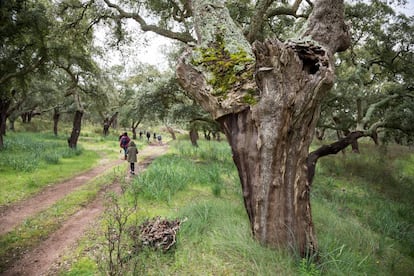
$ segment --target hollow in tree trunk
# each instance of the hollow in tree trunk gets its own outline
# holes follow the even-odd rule
[[[311,215],[310,196],[311,182],[308,177],[307,157],[319,114],[321,101],[333,84],[334,74],[333,53],[347,49],[349,45],[349,36],[343,20],[343,2],[338,0],[321,0],[316,2],[303,37],[307,39],[283,43],[275,39],[254,43],[252,47],[245,39],[240,30],[231,20],[225,7],[216,1],[193,1],[193,9],[199,46],[183,54],[177,68],[177,75],[180,83],[185,90],[191,93],[201,106],[206,110],[219,122],[229,141],[242,185],[244,202],[251,225],[252,233],[261,243],[273,247],[290,249],[304,256],[317,253],[318,247]]]

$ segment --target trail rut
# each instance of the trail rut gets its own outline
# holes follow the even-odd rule
[[[64,222],[60,228],[43,241],[36,247],[26,252],[10,265],[11,266],[0,275],[53,275],[52,265],[58,261],[68,248],[74,245],[77,241],[100,216],[104,210],[104,196],[106,192],[111,191],[121,193],[121,189],[119,183],[114,183],[105,189],[100,191],[98,195],[95,199]],[[47,208],[57,201],[95,177],[111,168],[124,163],[126,175],[129,179],[128,173],[128,162],[121,160],[114,160],[116,161],[107,162],[100,166],[61,183],[47,188],[37,195],[6,209],[1,212],[0,223],[0,236],[8,232],[21,223],[27,218]],[[140,155],[144,156],[144,160],[137,162],[137,173],[142,172],[155,158],[163,154],[167,151],[167,146],[152,146],[150,145],[140,152]]]

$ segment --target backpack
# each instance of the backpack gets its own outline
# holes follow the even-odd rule
[[[127,147],[128,144],[130,140],[129,137],[125,136],[123,136],[120,141],[120,147],[124,148]]]

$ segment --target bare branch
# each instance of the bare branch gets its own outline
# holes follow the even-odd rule
[[[288,6],[273,8],[275,9],[269,9],[266,14],[266,18],[270,18],[279,15],[288,15],[296,17],[302,17],[307,18],[307,15],[303,15],[297,14],[298,9],[302,1],[303,0],[295,0],[295,1],[292,6],[288,7]]]
[[[267,11],[270,6],[274,1],[275,0],[259,0],[256,5],[256,12],[252,18],[248,31],[246,38],[250,43],[253,43],[256,39],[258,34],[261,32]]]
[[[186,43],[195,42],[195,40],[190,33],[186,32],[175,32],[165,29],[161,28],[156,25],[148,25],[144,19],[139,14],[135,13],[131,13],[127,12],[117,5],[113,3],[108,0],[104,0],[108,7],[115,9],[119,14],[118,19],[129,18],[134,20],[140,25],[141,29],[145,32],[149,31],[168,38],[180,41]]]
[[[399,94],[393,94],[381,100],[380,101],[370,105],[361,121],[358,125],[360,125],[356,128],[360,130],[366,129],[365,128],[372,116],[375,110],[384,105],[393,99],[394,99],[400,96]]]
[[[308,180],[311,184],[314,176],[316,164],[319,158],[325,156],[335,154],[344,149],[360,138],[368,136],[367,132],[360,131],[356,131],[350,133],[345,137],[333,143],[328,145],[324,145],[309,154],[307,159],[308,175]]]

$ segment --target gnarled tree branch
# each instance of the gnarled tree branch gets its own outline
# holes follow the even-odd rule
[[[125,18],[129,18],[134,20],[140,25],[141,29],[145,32],[150,31],[165,37],[176,40],[186,43],[195,42],[195,40],[190,33],[186,32],[174,32],[160,27],[156,25],[147,24],[143,17],[136,13],[127,12],[119,6],[113,3],[108,0],[104,0],[108,7],[115,9],[119,14],[117,17],[119,19]]]

